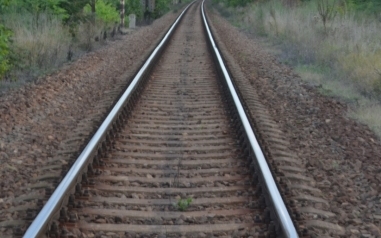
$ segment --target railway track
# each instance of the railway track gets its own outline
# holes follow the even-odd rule
[[[254,136],[249,123],[234,91],[226,70],[218,64],[221,60],[211,36],[200,2],[195,2],[189,6],[177,20],[164,39],[132,82],[53,194],[26,232],[23,237],[34,237],[46,235],[53,237],[267,237],[297,237],[297,233]]]

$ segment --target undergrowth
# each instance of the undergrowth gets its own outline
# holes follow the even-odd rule
[[[106,39],[112,38],[119,32],[126,34],[119,25],[120,21],[120,9],[119,1],[100,0],[86,1],[52,0],[48,1],[36,0],[23,1],[19,0],[0,0],[0,91],[35,79],[40,76],[55,70],[64,63],[77,58],[87,52],[104,44]],[[125,25],[128,25],[128,15],[133,12],[137,17],[137,22],[144,17],[147,9],[143,8],[140,0],[125,1]],[[158,18],[171,9],[172,0],[158,0],[151,17]]]
[[[9,29],[4,26],[5,25],[0,24],[0,79],[9,71],[12,65],[11,66],[10,59],[10,48],[9,44],[11,39],[12,33]]]

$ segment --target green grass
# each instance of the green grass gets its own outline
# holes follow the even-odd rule
[[[312,66],[302,66],[298,65],[295,69],[299,76],[305,81],[313,85],[318,87],[319,92],[324,95],[337,98],[350,104],[350,107],[347,116],[353,118],[366,125],[381,139],[381,106],[378,100],[370,99],[358,90],[354,85],[346,83],[345,80],[330,78],[331,75],[323,69]]]
[[[347,102],[352,103],[357,103],[360,98],[362,97],[360,93],[351,85],[345,84],[344,80],[340,80],[333,78],[329,78],[330,76],[329,71],[325,71],[328,69],[323,69],[318,67],[302,65],[298,65],[295,70],[302,79],[303,80],[310,83],[314,86],[317,86],[319,91],[325,95],[339,98]]]

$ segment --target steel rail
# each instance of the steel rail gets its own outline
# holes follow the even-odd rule
[[[166,42],[186,11],[194,2],[193,0],[183,11],[176,20],[158,45],[135,76],[131,83],[96,132],[70,169],[64,178],[57,187],[52,195],[24,234],[23,238],[32,238],[41,236],[44,233],[49,222],[57,212],[67,193],[72,189],[83,170],[91,158],[93,153],[97,150],[98,146],[103,140],[122,109],[144,74],[152,62]]]
[[[261,171],[263,175],[265,183],[272,201],[274,207],[278,217],[280,221],[281,226],[285,236],[292,238],[297,238],[298,234],[293,223],[286,207],[278,189],[262,151],[256,138],[238,95],[232,82],[232,80],[226,68],[223,60],[216,44],[214,40],[207,21],[204,11],[204,4],[205,0],[203,0],[201,7],[204,24],[208,35],[208,38],[213,49],[212,50],[216,57],[230,91],[231,95],[233,99],[242,123],[251,146],[254,152]]]

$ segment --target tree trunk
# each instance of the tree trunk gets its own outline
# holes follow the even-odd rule
[[[120,0],[120,16],[121,20],[120,24],[121,28],[124,28],[125,16],[125,0]]]
[[[91,19],[92,23],[95,24],[96,12],[96,0],[90,0],[90,3],[89,4],[91,8],[91,16],[92,14]]]
[[[91,0],[89,4],[90,4],[91,8],[92,15],[93,14],[97,13],[96,12],[96,0]]]

